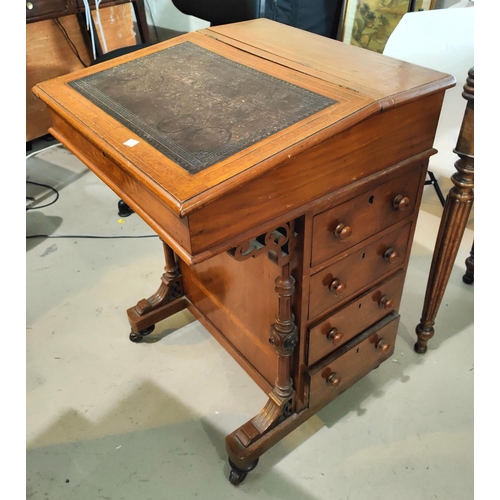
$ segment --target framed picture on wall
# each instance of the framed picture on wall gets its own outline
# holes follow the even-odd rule
[[[413,6],[414,11],[423,10],[430,10],[434,8],[435,0],[346,0],[342,28],[341,40],[346,43],[377,52],[382,53],[389,37],[401,19]]]

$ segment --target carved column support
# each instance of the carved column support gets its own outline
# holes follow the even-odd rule
[[[271,327],[270,337],[269,342],[274,345],[278,359],[278,374],[274,390],[278,396],[284,399],[290,398],[293,392],[292,388],[291,371],[291,359],[294,349],[298,342],[298,331],[294,321],[294,316],[292,312],[292,300],[295,289],[295,281],[293,277],[290,273],[290,264],[286,264],[282,269],[282,273],[275,281],[275,290],[278,295],[278,311],[275,322]]]
[[[164,242],[164,252],[166,264],[164,269],[165,271],[161,278],[161,282],[160,286],[156,292],[148,298],[140,300],[134,307],[135,310],[140,317],[153,309],[154,309],[173,299],[183,295],[182,282],[180,279],[180,275],[179,268],[172,249]]]
[[[453,185],[447,197],[435,246],[420,324],[415,328],[418,337],[415,347],[415,351],[422,354],[426,352],[428,341],[433,337],[435,320],[450,277],[451,273],[472,207],[474,196],[473,190],[474,184],[474,68],[470,68],[462,96],[467,100],[467,104],[456,147],[454,151],[460,158],[455,164],[456,171],[451,178]]]
[[[294,413],[294,391],[292,377],[292,357],[294,349],[298,342],[298,331],[292,311],[292,302],[295,289],[295,280],[290,273],[290,254],[288,254],[287,262],[281,267],[281,274],[275,279],[275,290],[278,296],[278,309],[275,319],[275,323],[271,325],[269,342],[274,346],[277,357],[277,378],[274,387],[269,395],[268,401],[262,410],[253,418],[227,437],[228,450],[232,451],[246,449],[264,436],[272,429]],[[235,455],[230,458],[236,460]]]
[[[147,299],[142,299],[134,306],[127,310],[129,320],[132,330],[130,337],[131,340],[137,342],[145,335],[151,332],[154,328],[155,323],[185,308],[184,294],[182,282],[182,279],[174,252],[166,243],[163,243],[165,259],[166,262],[160,285],[157,291]]]

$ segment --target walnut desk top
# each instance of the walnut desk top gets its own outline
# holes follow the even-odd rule
[[[152,332],[157,322],[187,307],[266,393],[269,401],[256,416],[226,437],[231,484],[238,485],[255,466],[261,455],[296,427],[392,355],[399,322],[398,310],[423,188],[445,90],[455,84],[454,77],[263,19],[193,32],[106,63],[39,84],[33,90],[49,107],[52,119],[51,133],[79,158],[157,232],[163,242],[166,264],[158,291],[127,310],[133,342]]]
[[[99,176],[156,231],[187,262],[196,262],[224,249],[270,219],[279,217],[357,178],[372,174],[369,164],[361,168],[345,157],[346,151],[333,151],[338,160],[319,168],[315,160],[336,136],[370,117],[409,103],[428,93],[436,93],[455,84],[453,77],[376,54],[266,20],[260,20],[216,27],[185,35],[138,52],[37,85],[33,91],[52,111],[52,133]],[[407,144],[395,143],[393,149],[399,148],[408,156]],[[202,56],[199,68],[193,65],[196,55]],[[432,138],[423,136],[421,140],[432,146]],[[208,150],[202,150],[206,140],[212,141]],[[420,144],[410,144],[417,151]],[[286,188],[280,183],[286,178]]]

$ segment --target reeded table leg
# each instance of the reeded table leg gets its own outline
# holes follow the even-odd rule
[[[422,354],[426,352],[428,342],[434,335],[434,324],[457,254],[471,210],[473,201],[474,173],[474,67],[469,72],[462,96],[467,100],[467,105],[456,147],[454,151],[460,159],[454,164],[457,171],[452,177],[453,186],[447,197],[434,251],[420,324],[416,328],[418,339],[414,347],[416,352]]]
[[[182,283],[182,278],[173,250],[164,242],[165,266],[165,272],[161,278],[161,283],[156,293],[146,299],[142,299],[134,306],[127,310],[128,319],[131,326],[130,340],[134,342],[140,342],[144,336],[152,332],[156,323],[178,312],[186,307],[186,303]]]

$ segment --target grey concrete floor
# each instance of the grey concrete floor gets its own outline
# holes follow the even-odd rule
[[[473,499],[474,405],[474,287],[463,284],[464,263],[473,242],[473,218],[465,234],[436,323],[436,334],[424,356],[414,353],[415,327],[419,321],[441,208],[431,186],[425,190],[400,311],[401,319],[394,356],[339,397],[263,455],[258,466],[238,488],[229,483],[224,437],[259,412],[268,398],[202,326],[184,311],[158,324],[154,333],[141,344],[130,343],[126,309],[156,290],[164,264],[160,241],[136,214],[122,220],[117,214],[118,197],[62,146],[54,146],[27,159],[27,179],[57,187],[61,197],[47,208],[27,211],[26,234],[75,235],[71,238],[26,239],[26,498],[34,500],[131,500],[255,498],[263,499],[404,500],[440,499],[467,500]],[[45,188],[27,185],[27,191],[38,199],[32,208],[49,202],[55,197]],[[89,239],[80,235],[154,237],[123,239]]]

